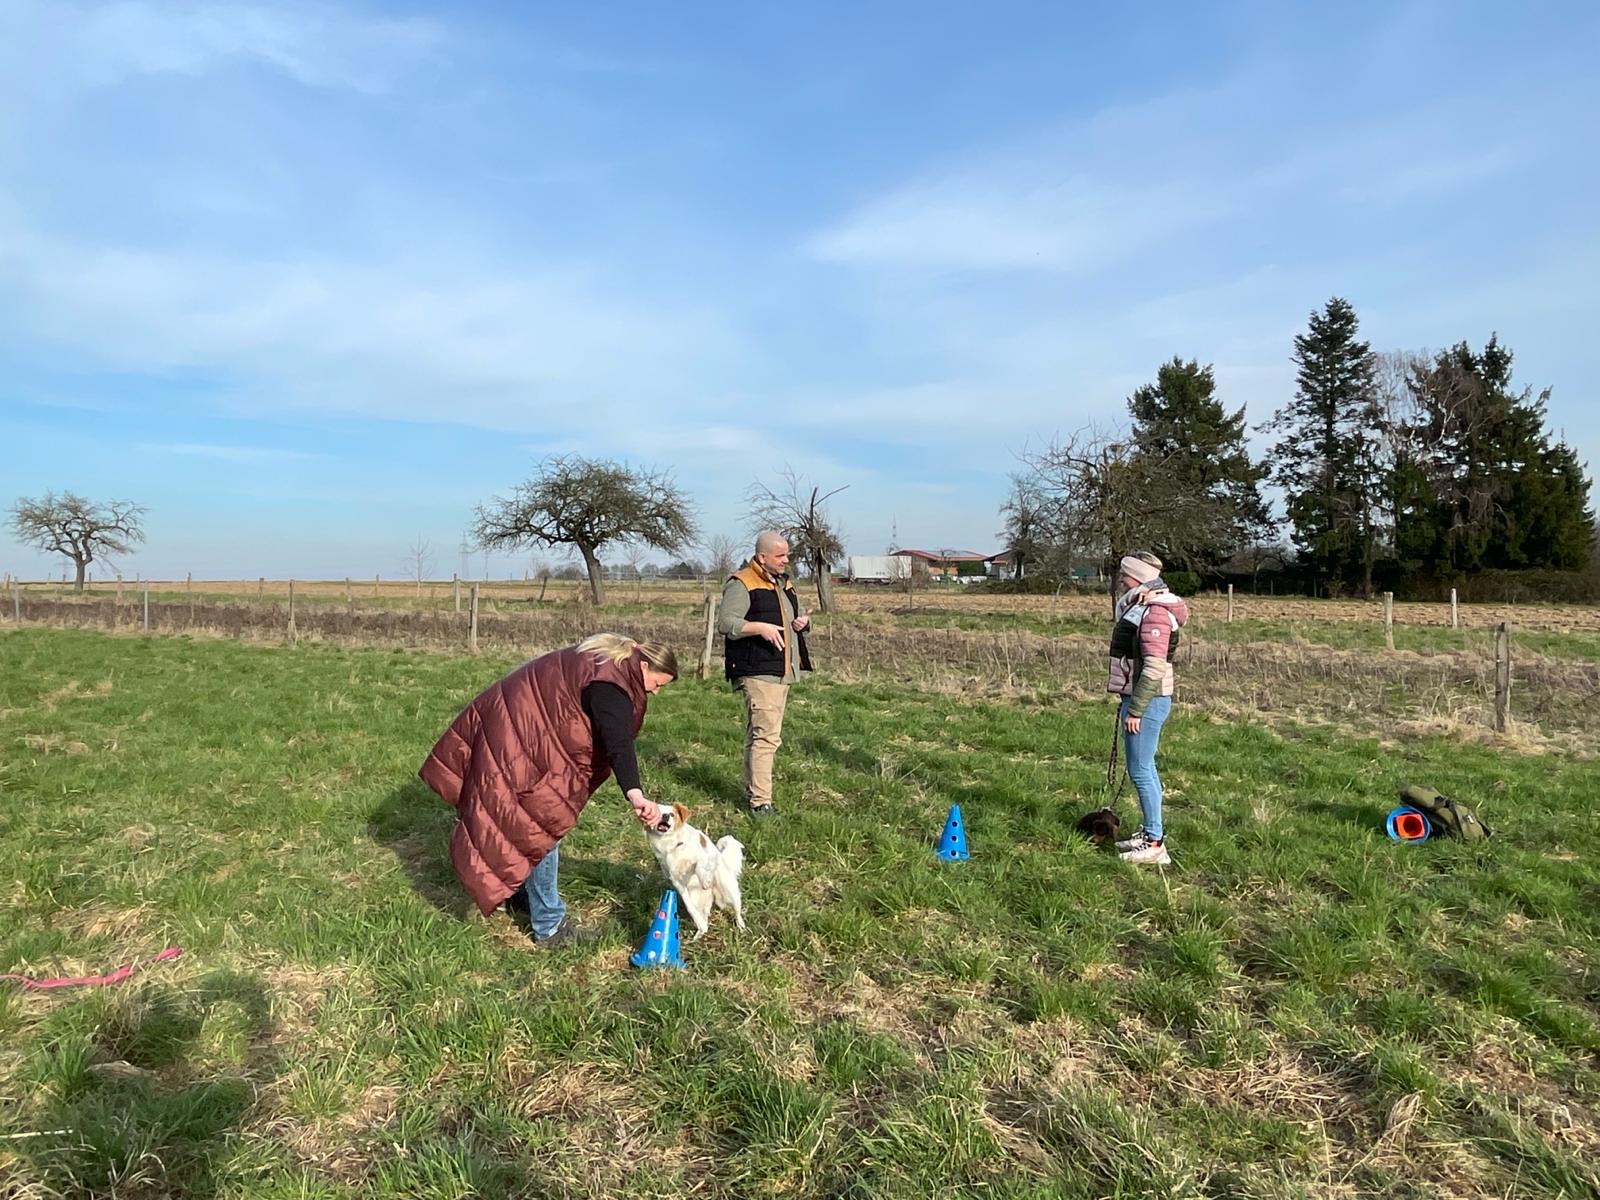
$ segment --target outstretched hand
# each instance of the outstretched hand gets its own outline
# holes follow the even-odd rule
[[[659,823],[661,814],[660,806],[646,799],[642,793],[628,797],[637,819],[647,828],[653,827]]]

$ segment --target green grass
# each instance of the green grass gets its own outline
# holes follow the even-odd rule
[[[1110,711],[1104,704],[979,702],[898,685],[808,682],[793,694],[779,763],[781,820],[751,826],[738,814],[740,707],[725,687],[684,680],[654,700],[640,755],[652,796],[691,805],[702,828],[746,841],[746,935],[718,916],[681,973],[639,973],[625,965],[664,886],[618,792],[608,784],[563,847],[563,892],[603,933],[597,946],[532,952],[506,919],[472,917],[444,854],[452,814],[414,779],[421,757],[458,707],[511,662],[320,645],[285,648],[28,629],[0,636],[0,971],[97,971],[176,942],[186,954],[113,988],[40,994],[0,985],[0,1194],[86,1196],[411,1197],[609,1195],[980,1196],[1593,1195],[1600,1134],[1600,856],[1593,763],[1433,741],[1393,750],[1334,728],[1219,724],[1179,708],[1163,742],[1173,869],[1136,872],[1076,838],[1072,821],[1102,800]],[[1427,781],[1473,804],[1500,835],[1485,845],[1394,846],[1378,830],[1399,779]],[[963,805],[973,860],[938,864],[929,848],[951,802]]]

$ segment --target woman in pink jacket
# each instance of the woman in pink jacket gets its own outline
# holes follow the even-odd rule
[[[1137,792],[1143,819],[1142,829],[1132,838],[1116,843],[1123,859],[1131,862],[1164,865],[1170,862],[1162,824],[1162,789],[1155,762],[1161,729],[1171,709],[1174,686],[1171,661],[1188,614],[1185,602],[1168,588],[1160,576],[1161,560],[1149,552],[1137,552],[1120,559],[1118,582],[1123,591],[1116,605],[1109,655],[1108,691],[1122,695],[1118,718],[1123,734],[1127,772]]]

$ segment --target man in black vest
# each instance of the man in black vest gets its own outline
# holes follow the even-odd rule
[[[746,797],[752,816],[767,817],[773,812],[772,766],[779,745],[788,688],[802,670],[812,670],[804,636],[810,617],[802,611],[787,574],[790,547],[782,534],[770,530],[759,533],[751,561],[726,581],[719,609],[718,629],[725,637],[725,669],[727,678],[744,697],[746,714],[744,769]]]

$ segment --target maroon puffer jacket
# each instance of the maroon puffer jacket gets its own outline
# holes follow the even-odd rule
[[[632,701],[634,734],[642,727],[647,701],[639,653],[617,664],[570,646],[533,659],[481,692],[458,716],[430,752],[418,773],[424,782],[457,810],[458,820],[451,836],[451,860],[457,875],[481,911],[488,915],[522,884],[531,870],[571,828],[584,806],[612,773],[605,755],[596,751],[593,727],[581,707],[581,690],[591,682],[602,681],[619,685]]]

